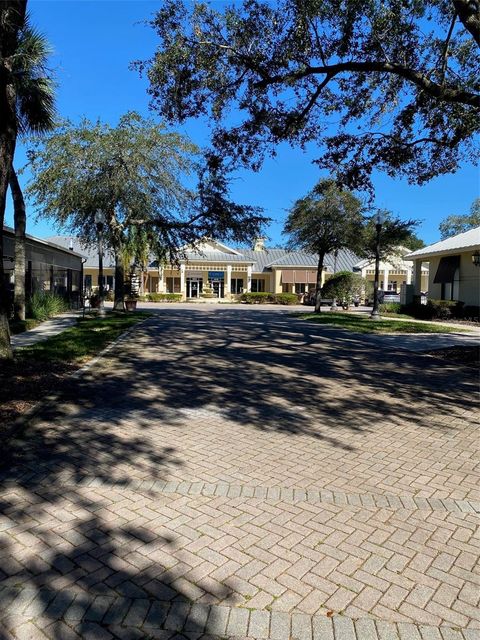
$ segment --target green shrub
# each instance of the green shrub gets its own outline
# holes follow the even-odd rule
[[[348,305],[352,303],[355,298],[361,296],[365,283],[359,274],[347,271],[342,271],[331,276],[325,283],[322,288],[322,297],[328,299],[336,298],[339,303],[345,302]]]
[[[182,294],[174,293],[150,293],[146,295],[146,299],[150,302],[178,302],[182,300]]]
[[[429,299],[427,302],[426,306],[431,319],[443,319],[441,320],[449,319],[453,317],[459,317],[461,314],[461,309],[463,306],[463,302]]]
[[[241,298],[240,298],[242,302],[249,304],[270,303],[274,302],[274,297],[271,293],[261,292],[249,292],[242,294]]]
[[[447,320],[453,318],[459,318],[463,317],[463,302],[455,301],[428,299],[427,304],[424,305],[416,303],[409,304],[402,307],[402,312],[411,315],[417,319],[426,320]]]
[[[389,302],[381,304],[379,309],[381,314],[401,314],[402,312],[403,305],[401,303],[397,302]]]
[[[478,322],[480,321],[480,307],[478,306],[470,305],[466,305],[462,310],[463,314],[462,315],[464,319],[473,321]]]
[[[30,330],[34,328],[39,324],[39,320],[36,320],[32,318],[27,318],[23,321],[19,320],[13,320],[9,323],[10,327],[10,331],[12,335],[21,333]]]
[[[298,302],[298,298],[296,294],[290,293],[279,293],[281,294],[276,294],[274,297],[274,301],[276,304],[285,305],[290,305],[297,304]]]
[[[33,294],[27,304],[26,315],[30,318],[41,321],[43,321],[57,314],[64,312],[68,310],[68,305],[64,298],[56,294],[40,291]]]

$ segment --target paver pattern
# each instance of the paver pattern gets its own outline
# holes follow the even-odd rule
[[[475,639],[480,637],[480,498],[476,372],[425,356],[375,348],[364,338],[307,324],[285,314],[239,308],[164,309],[114,348],[71,387],[59,402],[48,406],[6,453],[0,488],[0,638],[261,638],[325,640]]]

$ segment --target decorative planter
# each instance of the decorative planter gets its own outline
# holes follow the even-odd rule
[[[125,303],[126,311],[135,311],[137,306],[137,300],[125,300]]]

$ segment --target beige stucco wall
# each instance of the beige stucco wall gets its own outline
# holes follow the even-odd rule
[[[470,251],[460,254],[460,266],[458,274],[458,279],[455,284],[454,293],[454,299],[461,301],[468,305],[480,306],[480,267],[476,267],[472,261],[472,251]],[[441,283],[435,284],[433,283],[442,256],[430,257],[430,270],[428,290],[428,297],[432,299],[441,299]]]

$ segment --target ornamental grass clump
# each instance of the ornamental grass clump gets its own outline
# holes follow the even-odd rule
[[[67,311],[68,307],[67,303],[63,297],[53,293],[40,291],[34,293],[31,297],[27,305],[27,316],[36,320],[43,321],[48,319],[57,314]]]

